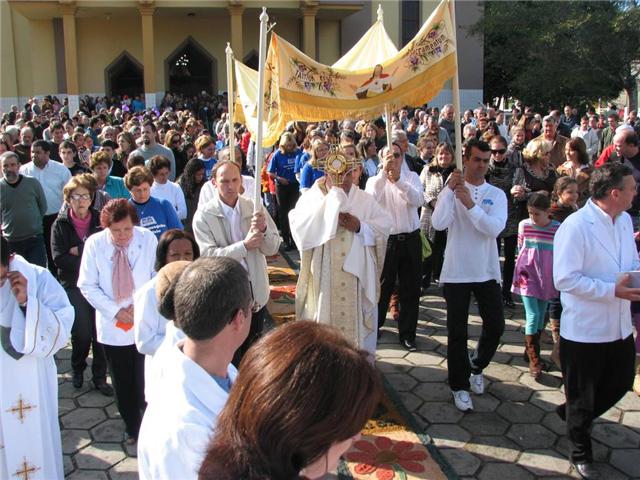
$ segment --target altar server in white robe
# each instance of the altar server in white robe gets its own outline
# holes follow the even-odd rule
[[[206,452],[208,442],[212,436],[218,415],[226,402],[229,391],[236,378],[237,372],[231,361],[236,350],[244,341],[249,333],[253,300],[247,272],[239,262],[227,257],[201,257],[187,267],[165,295],[160,306],[162,315],[173,320],[187,337],[164,352],[159,359],[158,372],[164,395],[154,395],[145,413],[140,433],[138,448],[138,471],[141,479],[196,479],[198,470]]]
[[[74,311],[64,290],[47,270],[29,263],[18,255],[10,255],[8,242],[2,237],[0,251],[0,479],[27,478],[31,480],[64,478],[61,441],[58,419],[58,394],[57,371],[53,355],[68,342],[74,319]]]
[[[361,166],[338,150],[329,154],[326,161],[325,176],[317,180],[311,188],[303,193],[289,216],[292,235],[301,252],[301,264],[296,293],[296,319],[311,320],[335,326],[358,347],[366,350],[375,356],[377,337],[377,306],[380,284],[379,279],[384,259],[386,244],[392,221],[387,213],[370,194],[359,189],[352,175],[361,172]]]

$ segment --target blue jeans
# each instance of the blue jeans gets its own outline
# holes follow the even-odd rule
[[[545,314],[547,309],[548,301],[522,295],[521,297],[525,310],[525,331],[526,335],[533,335],[544,329],[544,324]]]
[[[24,240],[16,241],[9,240],[10,251],[20,255],[30,263],[46,268],[47,266],[47,257],[43,234],[39,234]]]

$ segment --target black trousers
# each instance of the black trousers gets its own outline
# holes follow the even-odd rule
[[[43,218],[43,233],[47,258],[47,267],[54,277],[57,278],[57,269],[54,263],[52,255],[51,246],[51,236],[52,228],[53,224],[57,218],[58,213],[50,215],[45,215]]]
[[[504,246],[504,256],[503,275],[502,292],[503,296],[510,297],[511,295],[511,289],[515,266],[517,243],[517,235],[516,235],[499,238],[497,238],[498,253],[500,253],[501,242]]]
[[[378,329],[384,325],[389,304],[397,279],[399,284],[398,292],[400,308],[400,314],[398,322],[398,327],[400,340],[415,340],[418,318],[422,269],[421,250],[421,242],[419,230],[406,234],[398,234],[389,236],[381,278],[381,289],[378,307]]]
[[[95,309],[90,305],[77,287],[73,287],[66,290],[70,302],[74,308],[75,312],[75,318],[71,333],[72,352],[71,359],[72,368],[74,372],[83,372],[87,365],[86,361],[91,347],[93,352],[92,372],[93,384],[103,382],[106,378],[107,363],[103,345],[97,341],[95,318]]]
[[[289,243],[293,241],[291,236],[288,217],[289,211],[294,208],[299,197],[299,185],[297,182],[286,185],[276,184],[276,195],[278,203],[278,210],[279,224],[283,239],[285,243]]]
[[[430,286],[432,279],[435,280],[439,279],[443,264],[444,254],[446,248],[447,234],[446,230],[442,231],[436,231],[433,241],[430,241],[432,252],[431,256],[424,261],[423,263],[422,286],[426,288]]]
[[[252,313],[251,324],[249,333],[246,339],[235,353],[232,362],[234,366],[239,367],[241,360],[250,347],[262,336],[266,311],[266,305],[256,312]]]
[[[9,241],[9,247],[11,252],[21,255],[26,260],[30,263],[46,268],[47,266],[47,256],[44,242],[44,238],[42,234],[39,234],[24,240],[16,241]]]
[[[605,343],[584,343],[571,341],[561,337],[560,342],[560,355],[566,400],[566,404],[558,407],[561,417],[563,406],[566,419],[571,461],[579,463],[593,461],[592,446],[590,435],[593,420],[603,414],[618,402],[632,386],[634,375],[635,349],[633,334],[624,339]]]
[[[480,373],[491,361],[499,344],[505,325],[500,284],[494,280],[484,282],[474,283],[444,283],[443,292],[447,306],[447,320],[448,338],[447,355],[449,384],[452,391],[464,390],[468,391],[470,387],[469,380],[471,373]],[[471,292],[478,301],[479,312],[483,322],[482,331],[477,348],[470,360],[468,353],[468,317]]]
[[[137,351],[135,344],[124,346],[103,345],[110,371],[119,412],[125,424],[126,432],[130,437],[137,438],[146,404],[144,398],[144,356]]]

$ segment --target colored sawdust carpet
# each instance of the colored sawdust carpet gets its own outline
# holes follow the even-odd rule
[[[362,431],[362,437],[352,445],[349,451],[344,454],[338,473],[339,479],[373,480],[412,480],[416,479],[449,480],[457,478],[452,468],[440,454],[428,435],[421,433],[411,414],[402,404],[389,384],[385,382],[384,395],[373,416],[367,423]]]
[[[297,279],[297,274],[285,257],[280,253],[271,257],[267,257],[267,266],[270,288],[270,297],[267,306],[268,311],[275,324],[279,325],[295,319],[295,295]]]

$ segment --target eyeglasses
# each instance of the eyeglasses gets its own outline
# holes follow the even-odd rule
[[[508,150],[504,149],[491,149],[491,153],[494,154],[503,154]]]
[[[91,195],[89,194],[73,194],[69,196],[71,197],[70,198],[75,201],[85,200],[89,200],[91,199]]]

